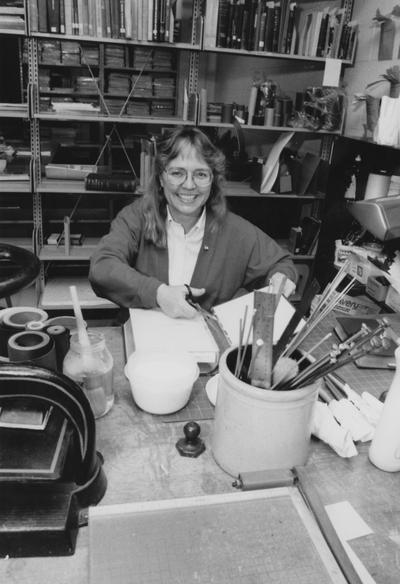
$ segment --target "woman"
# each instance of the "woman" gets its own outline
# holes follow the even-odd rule
[[[109,234],[103,237],[92,256],[89,279],[96,294],[109,299],[123,307],[161,308],[168,316],[192,318],[197,311],[187,302],[188,289],[205,309],[257,288],[267,285],[270,279],[275,280],[287,276],[285,295],[294,290],[297,276],[294,266],[288,255],[266,234],[244,219],[228,211],[222,190],[224,181],[225,157],[198,128],[179,127],[167,133],[158,144],[153,176],[148,190],[144,196],[122,209],[113,221]]]

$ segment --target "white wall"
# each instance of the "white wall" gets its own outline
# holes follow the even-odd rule
[[[372,24],[378,7],[382,15],[388,15],[398,3],[394,0],[354,0],[353,19],[358,21],[359,25],[358,45],[354,67],[347,67],[343,78],[348,100],[348,107],[345,128],[345,135],[360,137],[365,137],[366,112],[365,103],[353,104],[354,94],[364,94],[367,84],[379,79],[381,74],[385,73],[388,68],[400,64],[398,56],[398,48],[400,41],[400,18],[394,21],[397,27],[392,60],[378,60],[380,29]],[[381,95],[389,93],[389,83],[384,83],[375,89]]]

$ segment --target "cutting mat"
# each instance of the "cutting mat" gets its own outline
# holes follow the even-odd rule
[[[214,419],[214,406],[210,403],[205,390],[205,385],[209,378],[204,376],[203,376],[198,379],[194,385],[190,399],[187,405],[183,409],[171,414],[160,416],[161,420],[164,422],[186,422],[192,420],[197,420],[195,421],[210,419]]]
[[[300,494],[295,487],[268,490],[122,505],[92,507],[89,512],[90,584],[107,584],[113,582],[127,584],[266,584],[345,584],[344,579]]]

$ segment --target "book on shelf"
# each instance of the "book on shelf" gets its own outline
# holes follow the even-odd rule
[[[273,49],[273,38],[274,16],[274,0],[266,2],[266,17],[264,39],[264,50],[270,53]]]
[[[118,171],[120,172],[104,173],[89,173],[85,179],[85,186],[86,190],[103,191],[107,191],[128,192],[133,194],[135,192],[137,184],[137,179],[134,173]]]
[[[49,235],[46,241],[47,245],[52,245],[57,246],[65,244],[65,239],[64,232],[61,233],[53,233]],[[83,234],[79,233],[69,233],[70,245],[77,245],[81,246],[83,244],[84,238]]]
[[[168,350],[179,349],[188,351],[193,354],[199,363],[213,365],[217,363],[220,351],[219,347],[207,323],[209,317],[205,317],[199,312],[193,319],[172,318],[163,313],[160,309],[152,309],[130,308],[129,313],[129,318],[124,327],[125,344],[127,357],[135,350]],[[239,344],[239,324],[246,310],[249,315],[254,308],[254,291],[242,296],[220,304],[214,307],[211,311],[227,344],[234,346]],[[273,340],[275,344],[279,339],[295,311],[294,306],[282,295],[275,312]],[[243,334],[243,338],[248,338],[251,343],[250,318],[248,318],[246,327]],[[263,287],[261,291],[267,291],[269,287]]]
[[[47,0],[47,8],[48,28],[48,32],[52,33],[56,33],[56,34],[60,32],[60,0]]]
[[[228,20],[230,4],[229,0],[220,0],[219,3],[212,3],[215,4],[212,12],[207,6],[208,15],[206,33],[208,39],[210,35],[216,34],[215,46],[223,48],[227,47],[227,39],[229,22]],[[218,6],[217,17],[215,20],[216,11],[215,11]],[[211,33],[208,32],[208,28],[212,28]],[[213,43],[209,42],[208,46],[211,47]],[[217,29],[212,29],[214,24]]]
[[[4,14],[15,15],[22,15],[22,17],[25,13],[23,6],[19,6],[15,4],[8,4],[2,5],[4,4],[0,3],[0,15]]]
[[[326,38],[329,22],[329,10],[325,8],[322,13],[320,27],[319,26],[318,38],[316,44],[316,51],[315,56],[320,57],[325,57],[325,50]]]
[[[240,43],[238,43],[238,48],[244,50],[247,46],[247,39],[249,23],[250,7],[250,0],[246,0],[242,6],[241,20],[240,37]]]
[[[278,47],[277,49],[279,53],[285,53],[285,47],[287,32],[288,23],[290,7],[290,0],[281,0],[281,9],[279,26]]]
[[[10,428],[32,430],[44,430],[47,424],[53,408],[48,405],[42,405],[37,403],[33,404],[31,399],[18,398],[5,400],[0,409],[0,428]]]
[[[281,0],[276,0],[274,3],[273,17],[272,40],[272,52],[278,52],[279,44],[280,21],[281,17]]]
[[[9,14],[5,14],[0,12],[0,30],[10,30],[23,31],[25,28],[25,24],[23,16],[16,14],[17,15]]]
[[[259,33],[258,31],[256,42],[257,46],[257,50],[261,51],[265,50],[265,38],[267,18],[267,8],[266,4],[263,4],[261,9],[259,25]]]
[[[296,31],[295,27],[297,10],[297,2],[290,2],[289,6],[289,10],[287,26],[286,37],[282,52],[289,54],[293,54],[293,48],[296,36]]]

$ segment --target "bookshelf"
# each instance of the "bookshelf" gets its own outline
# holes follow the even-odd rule
[[[275,51],[223,46],[217,40],[218,12],[220,5],[234,2],[178,0],[170,19],[168,39],[158,28],[162,20],[153,13],[159,3],[142,0],[121,1],[124,18],[110,11],[108,17],[100,13],[95,0],[79,1],[80,13],[74,13],[75,0],[60,0],[59,4],[58,28],[42,17],[47,8],[46,0],[27,0],[23,9],[24,30],[11,35],[18,39],[19,85],[19,103],[0,103],[0,119],[23,124],[32,154],[27,182],[8,181],[7,193],[23,199],[24,218],[18,223],[21,239],[27,244],[32,241],[43,266],[37,289],[37,301],[40,305],[48,284],[56,289],[67,271],[84,280],[91,253],[100,236],[108,231],[109,223],[118,210],[141,192],[140,186],[134,194],[85,190],[84,180],[49,179],[45,175],[46,164],[60,153],[54,145],[66,146],[65,164],[73,163],[70,152],[95,143],[97,150],[86,163],[93,163],[109,137],[113,134],[111,146],[103,153],[108,164],[121,164],[121,153],[115,154],[121,138],[131,158],[136,172],[140,175],[141,165],[136,156],[138,145],[133,136],[143,139],[160,132],[163,127],[179,124],[198,125],[213,138],[219,139],[224,132],[233,132],[232,123],[210,122],[201,116],[201,94],[204,87],[209,102],[248,104],[253,73],[264,71],[295,99],[295,91],[321,83],[327,56],[306,54],[294,49],[288,53]],[[270,232],[267,216],[280,227],[273,235],[286,246],[289,237],[289,230],[306,212],[320,217],[324,202],[322,193],[270,193],[261,195],[249,187],[247,176],[245,182],[228,180],[227,193],[232,208]],[[294,146],[309,149],[325,160],[329,158],[333,136],[342,132],[341,126],[332,132],[288,125],[243,124],[242,130],[249,157],[261,157],[270,149],[279,133],[295,132]],[[72,213],[71,230],[84,236],[81,246],[71,246],[67,254],[63,245],[56,246],[47,244],[48,235],[62,232],[64,216]],[[350,20],[352,2],[335,0],[316,1],[303,0],[296,5],[318,12],[329,6],[342,10],[343,24]],[[312,266],[314,253],[295,257],[295,261]],[[351,64],[356,43],[343,60],[343,64]],[[138,10],[142,12],[142,22],[134,25]],[[12,218],[3,236],[10,237]],[[79,26],[86,13],[92,19]],[[2,207],[4,186],[0,180]]]
[[[229,204],[234,211],[244,216],[278,240],[284,248],[289,249],[298,268],[303,283],[312,274],[316,252],[315,241],[309,253],[300,253],[293,244],[291,227],[303,226],[308,217],[321,221],[324,215],[326,183],[319,191],[305,192],[301,198],[295,191],[283,194],[269,193],[263,195],[250,193],[247,184],[252,171],[247,168],[238,171],[244,152],[249,160],[266,160],[276,141],[282,135],[295,132],[287,147],[300,155],[311,153],[325,163],[330,159],[335,137],[343,132],[345,106],[339,90],[324,89],[327,62],[340,59],[340,75],[344,67],[353,63],[357,42],[357,25],[351,21],[352,1],[312,1],[248,2],[238,3],[227,0],[215,2],[208,2],[204,23],[203,43],[199,65],[199,126],[216,141],[239,153],[231,157],[232,180],[241,180],[235,186],[228,184]],[[322,118],[315,124],[304,116],[304,106],[296,107],[299,94],[311,102],[308,92],[317,86],[329,99],[333,96],[341,112],[332,123],[326,123]],[[263,25],[261,11],[277,4],[281,8],[275,24],[278,37],[273,44],[268,42],[267,25],[261,33],[257,28]],[[265,81],[275,88],[273,118],[267,119],[264,107],[266,101],[259,91]],[[293,105],[291,114],[277,119],[275,115],[281,101],[286,100]],[[232,119],[225,120],[223,112],[230,107],[239,113],[240,127],[233,128]],[[297,14],[293,20],[293,34],[287,31],[289,12],[294,8]],[[303,37],[306,14],[312,22],[307,39]],[[251,91],[257,86],[255,102],[251,111]],[[254,18],[242,12],[253,9],[260,11]],[[323,17],[326,22],[325,33],[319,25]],[[260,102],[261,115],[257,115]],[[301,298],[301,289],[296,296]],[[345,43],[345,30],[348,34]],[[328,39],[330,25],[332,29]]]

